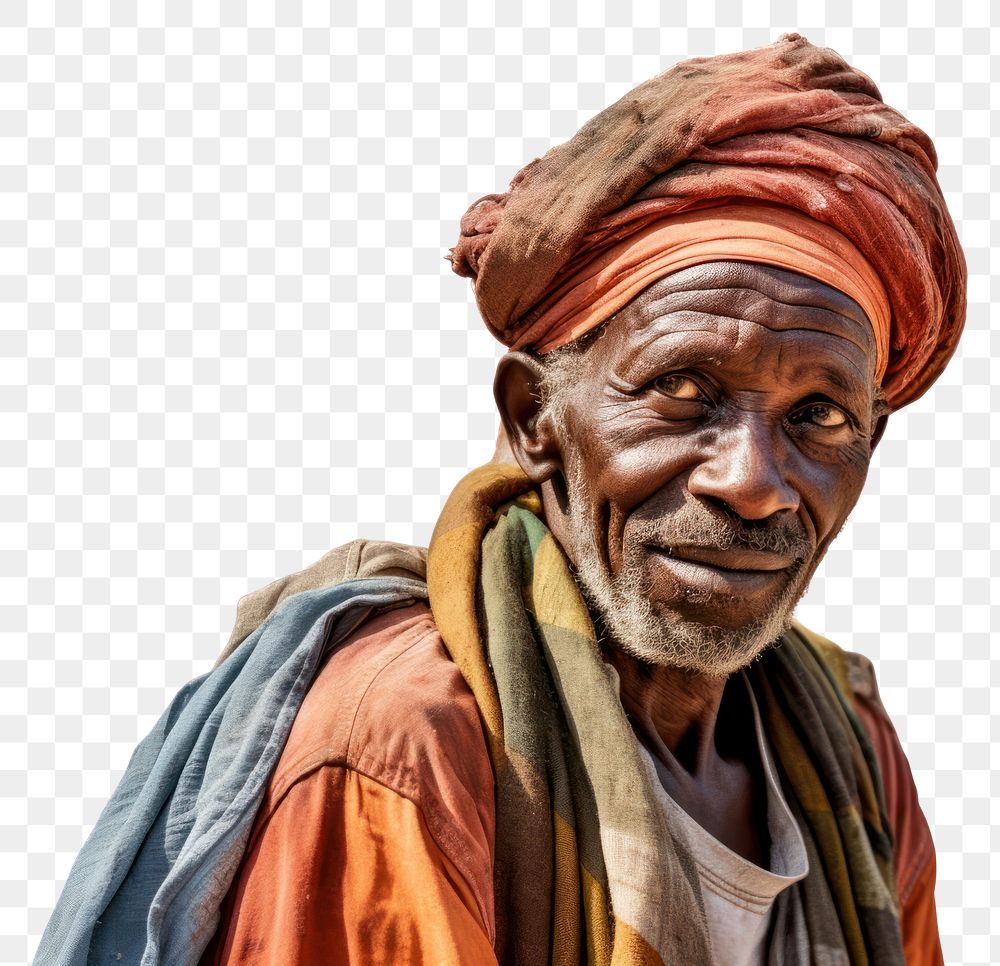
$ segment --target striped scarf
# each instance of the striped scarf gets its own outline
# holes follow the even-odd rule
[[[517,467],[491,464],[473,471],[454,489],[435,528],[428,559],[428,597],[443,640],[478,701],[496,780],[496,891],[497,953],[502,964],[704,964],[712,959],[698,875],[682,830],[670,827],[654,796],[655,773],[644,759],[620,701],[613,673],[602,659],[591,618],[562,550],[542,521],[540,498]],[[837,650],[795,627],[748,669],[787,798],[806,843],[811,873],[777,897],[769,964],[849,963],[904,964],[892,866],[892,849],[878,768],[869,740],[852,709]]]

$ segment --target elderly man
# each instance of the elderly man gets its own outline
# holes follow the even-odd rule
[[[42,945],[47,962],[390,963],[934,964],[942,962],[933,902],[935,855],[905,758],[877,693],[870,663],[792,622],[792,610],[857,500],[888,415],[928,389],[954,350],[965,315],[965,264],[937,183],[930,139],[882,102],[875,85],[836,56],[793,34],[760,51],[687,61],[635,89],[466,213],[451,265],[473,281],[483,320],[508,347],[494,381],[503,430],[495,462],[470,474],[447,500],[429,550],[359,541],[241,600],[234,634],[215,671],[188,686],[140,749],[79,860]]]

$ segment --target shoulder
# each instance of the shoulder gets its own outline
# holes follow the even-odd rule
[[[847,650],[796,622],[795,627],[823,658],[838,680],[870,740],[878,762],[886,803],[886,810],[893,835],[897,890],[900,902],[905,905],[915,888],[935,862],[934,848],[929,826],[921,808],[911,769],[893,722],[880,697],[875,670],[871,660],[859,653]]]
[[[841,687],[852,702],[859,700],[876,700],[881,707],[878,691],[874,666],[870,660],[861,653],[849,651],[823,636],[795,621],[793,627],[819,654],[833,673]]]
[[[385,611],[368,619],[325,660],[302,704],[268,785],[221,915],[211,963],[334,962],[490,962],[495,931],[493,894],[494,818],[493,776],[476,704],[457,667],[448,656],[428,607],[417,604]]]
[[[368,620],[328,657],[309,690],[291,730],[275,777],[291,781],[321,764],[341,764],[363,772],[408,797],[420,797],[425,772],[434,771],[443,759],[453,769],[493,781],[476,703],[459,670],[448,656],[428,606],[421,603],[384,612]]]
[[[415,804],[437,846],[473,882],[491,873],[495,831],[493,773],[476,703],[457,666],[450,660],[428,606],[422,603],[384,612],[368,620],[326,660],[305,698],[268,787],[259,814],[263,822],[279,806],[290,789],[307,781],[317,785],[321,794],[335,797],[343,787],[334,774],[344,769],[364,776]]]
[[[244,639],[258,627],[282,600],[296,593],[335,585],[352,579],[382,576],[408,577],[425,580],[427,549],[388,541],[359,538],[329,551],[312,564],[290,574],[275,579],[268,584],[241,597],[237,605],[236,619],[229,639],[217,663],[221,663]]]

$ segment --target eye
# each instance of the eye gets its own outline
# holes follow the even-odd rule
[[[704,395],[696,382],[689,377],[681,374],[673,373],[656,378],[653,383],[653,387],[663,394],[679,400],[691,401],[704,399]]]
[[[818,402],[804,407],[791,414],[790,419],[793,423],[809,422],[822,428],[833,429],[845,426],[850,422],[845,413],[838,407],[828,403]]]

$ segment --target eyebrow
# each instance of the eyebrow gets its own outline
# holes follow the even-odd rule
[[[715,366],[721,363],[718,354],[711,351],[706,351],[705,347],[694,344],[690,340],[691,332],[651,332],[649,337],[626,353],[615,368],[621,374],[632,374],[637,370],[642,373],[663,367],[664,358],[653,354],[653,347],[658,344],[670,343],[667,348],[669,352],[669,365],[678,368],[708,364]]]
[[[677,338],[677,343],[669,346],[669,368],[681,368],[707,366],[716,368],[725,366],[718,353],[706,350],[705,346],[690,343],[684,338],[688,332],[659,333],[645,341],[622,359],[616,369],[616,374],[621,378],[644,381],[652,371],[661,369],[665,361],[662,356],[654,359],[649,353],[654,344]],[[842,368],[814,359],[806,359],[792,365],[786,370],[788,379],[794,381],[804,378],[820,376],[829,384],[846,393],[858,392],[866,388],[865,380],[851,368]]]
[[[836,386],[845,391],[851,391],[856,387],[838,370],[825,364],[810,364],[797,369],[796,374],[803,369],[807,369],[814,368]]]
[[[806,359],[789,369],[789,378],[793,380],[818,376],[834,387],[848,394],[862,393],[871,388],[871,382],[854,366],[847,363],[842,367],[833,365],[828,362],[810,359]]]

